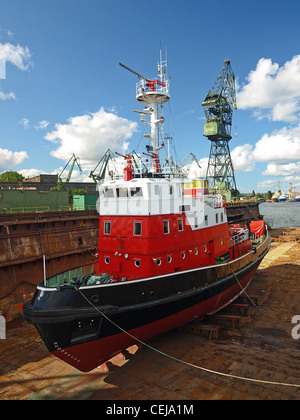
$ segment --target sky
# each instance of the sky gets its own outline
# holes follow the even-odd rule
[[[179,0],[152,1],[122,0],[0,0],[0,173],[9,170],[21,172],[25,177],[46,173],[60,173],[73,154],[79,157],[82,173],[75,167],[72,180],[88,180],[89,171],[94,169],[106,150],[143,152],[147,140],[143,137],[145,126],[133,110],[142,108],[135,96],[137,77],[118,65],[119,61],[149,78],[156,78],[161,47],[164,58],[166,50],[171,88],[171,101],[164,107],[165,130],[173,136],[172,147],[180,162],[191,152],[198,158],[204,175],[211,143],[203,134],[205,116],[202,102],[222,69],[225,58],[229,58],[236,78],[237,109],[234,113],[230,147],[238,190],[242,192],[262,192],[277,190],[277,181],[286,193],[292,180],[300,192],[300,3],[294,0],[227,1]]]

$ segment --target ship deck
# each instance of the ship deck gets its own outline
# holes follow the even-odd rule
[[[173,358],[157,352],[147,346],[128,348],[129,354],[126,359],[120,354],[107,363],[88,373],[82,373],[49,354],[41,339],[33,326],[19,320],[8,323],[6,339],[0,341],[0,400],[101,400],[105,401],[138,400],[178,401],[183,400],[243,400],[247,399],[268,400],[300,400],[300,340],[292,338],[292,318],[296,315],[300,315],[299,271],[300,261],[300,244],[292,237],[286,235],[285,242],[273,242],[270,251],[262,263],[247,291],[248,296],[258,297],[258,305],[253,306],[252,300],[248,313],[240,318],[239,328],[232,329],[232,324],[213,316],[203,322],[219,326],[219,340],[209,339],[202,335],[200,321],[167,333],[148,342],[149,345]],[[224,374],[223,376],[197,368],[197,366]],[[258,382],[252,382],[234,377],[253,378]],[[265,383],[264,381],[276,382],[276,384]],[[298,387],[286,385],[295,383]]]

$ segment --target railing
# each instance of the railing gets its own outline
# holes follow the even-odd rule
[[[136,84],[136,97],[141,96],[145,93],[158,93],[166,96],[170,96],[170,85],[169,80],[167,80],[163,81],[164,85],[162,85],[155,83],[155,86],[152,87],[151,85],[144,80],[140,80],[142,81]]]
[[[236,234],[234,236],[230,237],[230,242],[231,246],[236,245],[249,239],[249,231],[248,229],[238,228],[234,229],[234,230]]]
[[[218,194],[219,195],[199,195],[200,200],[204,202],[206,204],[213,208],[219,208],[223,207],[223,200],[222,195]]]
[[[85,205],[77,206],[70,205],[66,206],[59,206],[61,207],[55,209],[51,209],[50,206],[44,206],[22,207],[13,207],[3,208],[0,212],[0,213],[5,214],[12,214],[19,213],[17,214],[34,213],[64,211],[83,211],[87,210],[90,211],[95,210],[97,209],[96,205]]]
[[[13,207],[8,209],[10,213],[22,213],[39,212],[46,212],[50,211],[50,207],[48,206],[38,206],[34,207]],[[2,209],[5,210],[7,209]]]

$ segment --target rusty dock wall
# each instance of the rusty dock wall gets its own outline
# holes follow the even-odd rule
[[[95,262],[98,243],[98,219],[96,211],[83,211],[61,212],[49,212],[0,215],[0,312],[5,315],[6,320],[9,321],[21,313],[23,303],[30,299],[36,287],[43,279],[43,255],[46,259],[46,276],[51,276],[74,267]]]

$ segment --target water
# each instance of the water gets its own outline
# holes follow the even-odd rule
[[[274,203],[261,203],[259,206],[260,214],[264,216],[265,222],[273,228],[292,227],[300,227],[300,202],[278,202]]]

